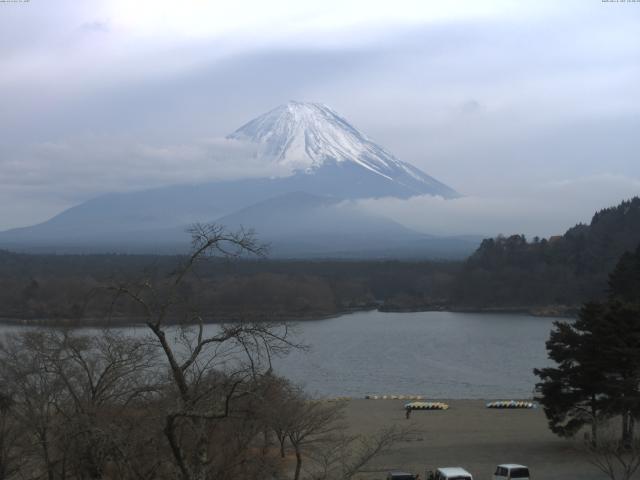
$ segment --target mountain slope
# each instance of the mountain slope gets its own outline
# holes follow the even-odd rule
[[[258,145],[258,155],[267,161],[286,166],[297,172],[313,175],[323,168],[346,164],[359,167],[362,175],[376,175],[383,184],[390,183],[396,184],[396,190],[405,190],[399,195],[406,196],[425,194],[440,195],[447,198],[459,196],[455,191],[413,166],[397,159],[383,148],[375,143],[331,109],[325,105],[316,103],[292,102],[276,108],[242,126],[228,137],[233,139],[252,143]],[[373,191],[367,196],[380,196],[378,192]]]
[[[290,176],[271,178],[254,178],[231,181],[210,182],[198,185],[177,185],[136,192],[107,194],[77,205],[38,225],[0,232],[0,247],[24,250],[59,251],[143,251],[146,244],[155,252],[177,243],[187,224],[224,220],[231,214],[278,196],[293,201],[287,194],[298,192],[339,200],[378,197],[407,197],[424,194],[441,195],[448,198],[457,195],[453,190],[412,166],[398,160],[373,142],[330,109],[322,105],[291,102],[253,120],[230,135],[233,139],[254,144],[260,160],[290,167]],[[346,225],[360,225],[354,218],[340,226],[335,222],[326,225],[336,242]],[[311,225],[291,218],[290,222],[301,236],[311,237]],[[269,216],[277,217],[277,211],[266,211],[268,203],[261,206],[260,225],[269,226]],[[304,215],[319,215],[326,209],[315,209]]]
[[[390,257],[396,252],[403,256],[406,249],[416,250],[419,245],[428,241],[431,237],[411,230],[393,221],[380,216],[366,214],[355,207],[327,197],[322,197],[301,192],[293,192],[266,200],[219,219],[219,222],[233,229],[249,226],[257,231],[261,240],[271,244],[270,255],[276,257],[335,257],[368,255]]]

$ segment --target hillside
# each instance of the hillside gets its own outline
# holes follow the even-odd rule
[[[588,299],[602,298],[606,293],[608,275],[625,252],[634,251],[640,243],[640,198],[636,197],[613,207],[596,212],[589,225],[578,224],[561,236],[528,241],[521,234],[484,240],[479,248],[466,262],[455,283],[451,299],[453,304],[474,307],[519,307],[560,305],[575,306]]]

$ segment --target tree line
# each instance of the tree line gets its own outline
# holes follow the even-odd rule
[[[606,298],[608,275],[622,254],[634,250],[640,243],[640,198],[636,197],[616,206],[596,212],[589,225],[579,224],[568,230],[565,234],[543,239],[536,237],[529,241],[522,235],[503,236],[484,240],[476,252],[465,262],[452,287],[451,300],[453,304],[474,305],[480,307],[500,306],[504,307],[562,305],[576,308],[590,299],[602,300]]]
[[[384,304],[402,308],[443,302],[460,265],[456,263],[431,261],[344,261],[272,260],[261,258],[213,259],[195,266],[193,275],[183,281],[181,287],[205,311],[217,319],[252,318],[257,320],[265,316],[287,320],[322,317],[350,311],[376,308]],[[111,297],[108,287],[114,283],[132,281],[143,271],[152,283],[160,283],[185,261],[183,256],[168,257],[115,255],[61,256],[16,254],[0,251],[0,317],[36,322],[41,321],[66,324],[105,324],[105,311],[110,309]],[[114,322],[136,321],[141,313],[134,303],[121,302],[109,319]]]

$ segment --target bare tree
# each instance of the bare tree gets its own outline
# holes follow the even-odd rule
[[[413,433],[406,429],[400,429],[396,427],[384,428],[372,436],[350,435],[342,435],[324,444],[319,448],[310,451],[310,458],[315,464],[314,472],[310,475],[310,480],[348,480],[363,472],[373,459],[386,452],[397,443]]]
[[[128,465],[130,460],[121,431],[130,416],[135,403],[143,399],[148,400],[157,389],[154,378],[154,348],[144,341],[107,331],[92,336],[57,330],[27,332],[5,338],[0,349],[0,370],[3,381],[14,391],[13,418],[27,434],[36,441],[38,455],[29,461],[32,471],[44,470],[50,480],[61,478],[103,478],[107,467],[121,464]]]
[[[344,418],[345,402],[320,401],[309,399],[300,388],[292,384],[286,379],[274,376],[266,376],[260,412],[265,424],[277,439],[279,453],[281,458],[285,458],[287,447],[291,447],[295,456],[294,479],[307,478],[311,480],[342,480],[349,479],[362,472],[372,459],[383,453],[400,440],[412,433],[408,430],[394,428],[384,429],[371,436],[348,435]]]
[[[73,449],[70,467],[74,468],[78,477],[101,478],[109,465],[122,463],[129,466],[130,460],[118,434],[125,425],[135,403],[149,399],[158,390],[155,360],[156,349],[145,341],[106,329],[97,336],[80,335],[66,331],[50,333],[48,349],[43,352],[50,370],[63,382],[66,394],[66,404],[58,410],[65,422],[67,448]]]
[[[159,344],[168,368],[171,387],[169,391],[174,406],[166,411],[164,432],[180,477],[186,480],[205,480],[216,467],[214,460],[220,446],[212,442],[212,432],[220,422],[235,416],[234,406],[243,404],[237,400],[255,393],[257,377],[270,369],[272,356],[284,353],[294,346],[289,337],[289,330],[287,324],[266,322],[254,323],[239,322],[217,326],[210,331],[205,331],[205,317],[190,305],[188,296],[181,289],[185,280],[192,272],[197,263],[210,256],[234,258],[247,254],[264,255],[264,247],[259,244],[251,231],[228,232],[223,226],[197,224],[190,231],[192,238],[192,251],[182,266],[161,282],[152,282],[149,278],[135,285],[121,285],[114,288],[118,297],[124,297],[136,303],[143,313],[146,325]],[[177,316],[183,316],[178,326],[172,328],[170,324],[177,321]]]
[[[22,468],[24,461],[24,457],[21,444],[24,440],[24,435],[19,425],[13,417],[13,410],[15,403],[11,395],[5,392],[0,392],[0,480],[6,480],[10,478]]]
[[[264,422],[265,448],[269,447],[269,437],[272,433],[277,440],[279,455],[283,460],[286,455],[286,444],[297,417],[298,416],[290,413],[297,411],[304,402],[299,389],[294,387],[287,379],[273,375],[269,373],[263,379],[263,387],[260,405],[260,414]]]
[[[640,468],[640,438],[635,437],[631,439],[627,438],[623,441],[619,437],[611,428],[603,429],[601,425],[597,440],[593,441],[587,438],[584,445],[588,461],[600,471],[612,480],[630,480]]]
[[[61,381],[51,372],[41,351],[42,332],[30,331],[19,335],[8,335],[0,344],[0,374],[3,384],[10,388],[14,402],[12,413],[17,422],[32,439],[33,448],[25,453],[32,468],[36,471],[41,471],[48,480],[64,478],[65,464],[64,449],[60,449],[61,441],[62,422],[57,408],[63,404],[64,389]]]
[[[288,413],[291,419],[288,429],[288,437],[295,453],[296,460],[294,480],[299,480],[302,468],[303,450],[322,443],[331,443],[336,435],[345,427],[343,422],[345,402],[326,402],[307,399],[301,394],[298,401],[290,403]]]

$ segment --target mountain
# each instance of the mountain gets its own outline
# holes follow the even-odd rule
[[[257,232],[259,241],[270,245],[269,256],[275,258],[417,258],[460,259],[470,255],[480,242],[480,237],[437,237],[414,231],[385,217],[361,211],[354,203],[331,197],[319,196],[302,192],[291,192],[267,199],[218,218],[215,221],[233,230],[240,228],[253,229]],[[102,252],[170,254],[183,252],[188,248],[189,238],[186,232],[187,225],[170,226],[146,224],[145,228],[126,230],[111,230],[108,224],[103,228],[77,232],[75,236],[69,236],[65,216],[41,226],[40,231],[46,239],[46,243],[27,236],[20,238],[25,229],[29,234],[33,227],[2,233],[4,247],[12,250],[45,253],[98,253]]]
[[[326,105],[315,103],[292,102],[276,108],[249,122],[231,134],[229,138],[258,145],[258,156],[279,165],[289,167],[296,173],[321,177],[327,168],[336,181],[348,170],[354,169],[361,178],[360,182],[370,182],[372,187],[368,194],[364,192],[356,196],[378,197],[388,195],[406,197],[425,194],[438,195],[448,198],[459,196],[455,191],[410,164],[400,161],[353,126]],[[346,189],[343,196],[351,197],[350,190]]]
[[[75,206],[38,225],[0,232],[0,247],[24,250],[83,252],[110,251],[160,252],[184,249],[186,244],[185,227],[194,222],[229,222],[230,227],[241,217],[245,226],[255,228],[261,235],[277,223],[283,233],[278,241],[288,243],[292,250],[300,251],[292,244],[321,234],[313,224],[323,225],[322,233],[328,233],[322,251],[342,252],[354,248],[359,251],[356,231],[358,226],[370,245],[377,242],[388,253],[394,244],[403,249],[413,242],[392,241],[394,236],[388,233],[390,225],[394,225],[397,238],[425,238],[389,220],[373,219],[352,208],[347,219],[343,208],[338,216],[335,205],[344,200],[377,197],[407,197],[428,194],[452,198],[459,194],[416,168],[397,159],[329,108],[321,104],[290,102],[253,120],[229,135],[229,139],[250,144],[258,160],[289,171],[288,176],[212,182],[195,185],[176,185],[134,192],[107,194]],[[295,194],[314,197],[316,202],[324,202],[322,207],[303,209]],[[292,202],[297,216],[283,217],[286,202]],[[353,233],[351,241],[345,242],[347,226]],[[314,240],[305,251],[317,251]],[[250,219],[246,216],[253,210],[261,212]],[[332,222],[326,222],[328,215],[336,215]],[[462,250],[469,252],[468,241]],[[296,228],[285,228],[287,222]]]
[[[307,258],[412,258],[428,256],[435,258],[464,258],[479,244],[480,238],[438,237],[414,231],[388,218],[363,212],[351,203],[332,198],[313,195],[302,192],[293,192],[266,200],[219,219],[220,223],[233,229],[250,226],[258,232],[261,240],[270,243],[270,256],[276,258],[288,257]]]

